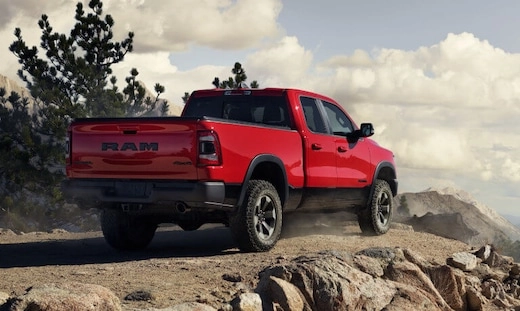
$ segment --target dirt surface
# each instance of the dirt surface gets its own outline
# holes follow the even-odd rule
[[[224,303],[230,301],[235,293],[255,287],[258,274],[264,267],[290,260],[298,256],[325,250],[347,251],[353,253],[369,247],[399,247],[412,249],[431,262],[442,263],[453,253],[472,249],[467,244],[425,233],[411,231],[405,226],[395,225],[386,235],[371,237],[363,236],[355,222],[341,220],[335,216],[333,221],[323,222],[318,218],[312,218],[314,222],[286,224],[282,238],[271,251],[263,253],[240,253],[236,247],[228,228],[207,225],[196,231],[183,233],[177,226],[161,227],[147,250],[136,252],[119,252],[110,248],[105,242],[100,232],[72,233],[57,230],[50,233],[33,233],[18,235],[7,233],[0,234],[0,291],[12,295],[22,295],[28,287],[39,284],[73,281],[102,285],[112,290],[121,300],[124,309],[166,308],[182,302],[195,301],[209,304],[218,309]],[[152,298],[144,301],[126,300],[125,297],[133,292],[137,298],[147,298],[141,293],[150,293]]]

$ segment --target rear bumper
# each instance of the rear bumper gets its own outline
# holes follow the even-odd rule
[[[224,182],[212,181],[200,182],[184,181],[126,180],[88,179],[76,179],[72,180],[64,180],[61,185],[62,191],[67,202],[80,205],[87,208],[98,207],[105,203],[110,203],[115,202],[120,203],[143,204],[169,204],[177,202],[182,202],[191,207],[200,208],[223,209],[231,209],[235,206],[229,203],[225,200],[226,188]]]

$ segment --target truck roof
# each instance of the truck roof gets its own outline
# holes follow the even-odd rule
[[[215,96],[216,94],[221,95],[250,95],[254,93],[256,95],[280,95],[284,93],[295,93],[312,97],[318,97],[331,102],[336,102],[331,98],[318,93],[303,90],[295,88],[285,88],[269,87],[267,88],[245,88],[223,89],[217,88],[196,90],[190,95],[196,97]]]

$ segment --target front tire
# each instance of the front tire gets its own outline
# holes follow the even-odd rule
[[[363,234],[368,235],[380,235],[384,234],[389,230],[393,213],[393,195],[389,185],[385,180],[377,179],[375,182],[374,191],[366,208],[358,213],[358,223]]]
[[[282,205],[278,193],[274,187],[270,182],[263,180],[250,180],[248,186],[245,199],[243,203],[239,208],[236,214],[230,217],[230,227],[241,251],[246,252],[256,252],[267,251],[274,247],[280,237],[282,228]]]
[[[108,244],[114,248],[120,250],[137,250],[146,248],[153,238],[154,235],[157,228],[156,224],[126,213],[121,210],[112,208],[105,208],[101,214],[101,226],[104,237]]]

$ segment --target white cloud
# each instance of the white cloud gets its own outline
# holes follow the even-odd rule
[[[64,0],[45,1],[35,0],[14,1],[2,0],[0,3],[0,10],[3,14],[0,14],[0,28],[6,27],[14,21],[19,21],[25,18],[27,21],[31,20],[35,26],[37,20],[40,18],[42,14],[51,12],[55,13],[62,8],[66,8],[72,13],[70,15],[72,19],[74,13],[75,3],[70,1]],[[68,9],[72,7],[72,10]],[[60,16],[57,13],[56,16]]]
[[[106,11],[110,13],[121,27],[116,29],[121,37],[129,31],[134,31],[136,36],[135,48],[137,52],[156,51],[178,51],[187,50],[192,45],[208,46],[212,48],[228,50],[250,48],[258,45],[267,38],[275,38],[282,32],[277,22],[277,18],[282,8],[281,2],[277,0],[266,0],[262,1],[248,0],[233,1],[229,0],[178,0],[174,1],[148,0],[132,1],[132,5],[129,5],[127,0],[111,0],[106,2]]]
[[[244,64],[247,71],[252,73],[251,78],[259,80],[260,86],[271,86],[288,87],[299,84],[307,78],[308,72],[312,63],[312,53],[300,45],[296,37],[284,37],[273,45],[267,47],[248,56]]]
[[[520,162],[518,158],[512,159],[510,155],[506,155],[508,156],[505,156],[504,161],[502,165],[502,173],[505,179],[514,182],[520,182]]]
[[[3,59],[0,63],[0,73],[13,78],[16,77],[16,71],[20,68],[16,58],[9,50],[9,46],[17,39],[14,35],[15,28],[21,28],[23,39],[29,47],[35,46],[39,48],[41,31],[38,25],[38,21],[44,13],[49,15],[49,20],[55,31],[70,30],[74,23],[75,3],[68,0],[44,1],[33,0],[21,1],[16,1],[0,0],[0,32],[0,59]],[[61,18],[64,16],[70,16],[70,18]]]
[[[373,60],[370,56],[366,51],[357,49],[351,56],[345,55],[337,55],[330,58],[323,64],[328,67],[347,67],[345,66],[354,67],[368,67],[373,64]]]
[[[282,8],[281,0],[256,1],[252,0],[180,0],[174,1],[152,0],[108,0],[103,2],[104,14],[111,14],[116,22],[113,28],[115,40],[120,41],[126,38],[130,31],[135,32],[134,43],[135,54],[154,53],[164,51],[168,52],[189,50],[193,46],[205,46],[211,48],[226,50],[233,50],[257,47],[264,43],[279,37],[282,31],[276,20]],[[15,38],[13,34],[15,27],[21,28],[24,39],[29,46],[39,46],[41,31],[36,24],[43,13],[47,14],[54,30],[61,33],[68,33],[75,22],[74,17],[77,2],[69,0],[43,1],[32,0],[14,1],[0,0],[0,9],[3,13],[0,17],[0,46],[8,47]],[[11,62],[7,64],[0,64],[0,72],[13,76],[18,68]],[[86,0],[83,6],[86,14],[92,13]],[[0,57],[8,54],[8,50],[0,50]],[[16,60],[12,55],[8,55],[12,59]]]

